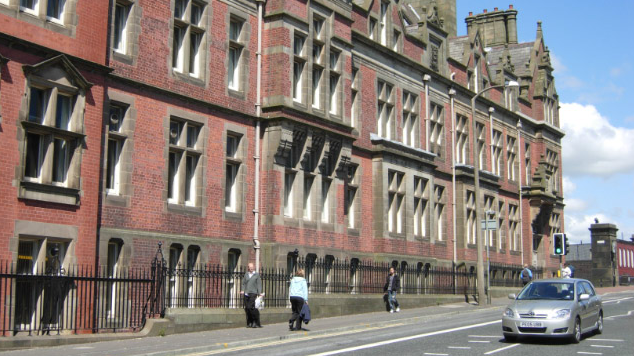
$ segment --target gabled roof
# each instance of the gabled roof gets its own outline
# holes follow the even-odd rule
[[[62,54],[46,60],[34,65],[24,65],[23,70],[26,75],[38,75],[38,73],[50,72],[49,69],[57,68],[58,71],[51,75],[63,76],[73,85],[77,86],[83,89],[87,89],[91,87],[92,83],[88,82],[85,78],[65,55]],[[51,79],[58,79],[56,78],[48,78]],[[61,74],[59,70],[63,72]]]

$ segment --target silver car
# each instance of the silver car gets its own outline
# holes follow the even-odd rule
[[[583,333],[593,331],[598,334],[603,333],[603,311],[601,298],[596,292],[592,283],[584,279],[569,278],[571,279],[556,279],[536,280],[526,285],[518,295],[510,294],[509,298],[514,300],[504,311],[502,321],[502,330],[506,340],[513,341],[522,336],[568,337],[574,343],[580,342]]]

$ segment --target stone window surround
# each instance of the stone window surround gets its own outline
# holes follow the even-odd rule
[[[397,87],[392,83],[377,75],[375,92],[376,98],[376,110],[377,115],[376,122],[376,132],[378,136],[389,140],[393,140],[396,134],[396,124],[395,113],[396,95]],[[380,92],[378,88],[382,85]],[[389,96],[387,91],[390,88]],[[380,109],[382,105],[383,110]]]
[[[194,2],[204,6],[199,25],[191,24],[189,17],[184,20],[175,19],[174,13],[175,1],[171,1],[171,14],[169,22],[170,29],[169,33],[168,44],[170,50],[169,63],[169,75],[194,85],[204,86],[209,79],[208,63],[209,63],[209,47],[209,35],[210,23],[212,16],[212,7],[209,0],[187,0],[187,4]],[[185,43],[189,44],[190,40],[189,34],[192,27],[196,28],[197,32],[202,32],[200,43],[198,49],[199,56],[198,73],[195,75],[190,72],[189,64],[190,58],[190,45],[186,46]],[[185,46],[182,58],[183,66],[182,70],[177,69],[173,66],[175,26],[177,28],[177,22],[186,28],[183,37],[183,46]],[[186,8],[186,13],[182,16],[186,17],[188,13]]]
[[[17,197],[78,206],[80,202],[81,192],[81,165],[83,149],[82,144],[85,137],[84,120],[85,100],[86,94],[92,86],[63,54],[32,66],[28,65],[23,66],[27,83],[26,94],[22,96],[19,118],[21,125],[18,130],[19,152],[21,158],[20,163],[16,170],[16,178],[20,183]],[[26,134],[31,131],[51,137],[59,136],[75,142],[73,152],[68,154],[70,159],[65,186],[61,186],[50,183],[52,172],[42,172],[38,182],[25,179],[26,159]],[[50,95],[55,95],[60,89],[65,92],[72,92],[76,99],[69,130],[58,129],[47,123],[51,120],[49,113],[43,125],[29,121],[31,86],[52,90]],[[65,76],[59,77],[59,72],[63,72]],[[57,79],[53,80],[48,77]]]
[[[67,270],[71,266],[76,265],[77,261],[75,253],[75,245],[78,239],[79,230],[78,226],[39,222],[23,220],[16,220],[14,227],[14,234],[9,240],[9,249],[12,255],[12,261],[18,261],[18,247],[20,239],[36,240],[41,242],[39,254],[43,253],[46,246],[46,242],[50,240],[67,244],[64,259],[61,266]]]
[[[416,91],[403,88],[402,93],[402,142],[407,145],[416,148],[420,148],[421,125],[420,120],[420,96],[414,93]],[[406,136],[411,136],[413,133],[414,139],[406,139]],[[409,123],[409,130],[408,130],[405,123]],[[406,105],[406,97],[408,99],[409,105]],[[411,117],[406,122],[406,116]]]
[[[252,31],[250,22],[246,19],[249,19],[249,15],[246,13],[234,8],[230,8],[226,16],[227,36],[228,45],[227,46],[227,57],[226,68],[229,68],[229,59],[230,53],[229,48],[239,48],[240,50],[238,87],[235,89],[229,87],[229,74],[227,70],[226,86],[228,94],[237,98],[246,99],[249,87],[249,68],[251,60],[251,54],[248,45],[250,43],[251,31]],[[237,41],[233,41],[229,37],[230,28],[232,20],[241,23],[241,29],[239,37]]]
[[[447,187],[440,185],[434,184],[432,187],[434,192],[433,195],[433,222],[434,230],[432,233],[433,238],[435,243],[446,243],[447,239],[447,228],[438,231],[438,219],[441,220],[440,224],[441,228],[446,226],[447,216],[447,205],[448,207],[447,198]],[[440,208],[438,206],[442,206],[442,211],[440,211],[440,216],[437,216]],[[438,193],[440,193],[440,198],[439,200]]]
[[[167,114],[163,120],[163,135],[165,144],[164,149],[164,177],[165,187],[163,191],[164,211],[186,214],[191,214],[204,217],[207,204],[207,196],[203,193],[207,183],[206,170],[208,157],[206,153],[207,142],[209,134],[208,120],[207,116],[183,110],[183,109],[170,107]],[[200,152],[198,167],[197,177],[196,201],[200,203],[195,206],[188,206],[184,204],[173,204],[168,202],[169,158],[170,146],[169,142],[170,128],[170,122],[175,118],[181,121],[191,122],[201,126],[197,142],[199,146],[196,150]]]
[[[414,234],[415,238],[423,240],[429,240],[430,238],[430,197],[430,181],[427,177],[423,177],[416,174],[414,176],[413,197],[414,195],[413,218],[416,219],[421,219],[425,223],[418,222],[419,226],[418,230],[423,230],[418,232],[413,229],[412,233]],[[424,201],[424,207],[423,211],[419,211],[418,205],[423,203]],[[419,190],[418,186],[419,184],[423,186]]]
[[[65,0],[65,4],[63,12],[63,21],[48,18],[47,13],[47,0],[39,0],[37,11],[31,11],[21,8],[20,4],[20,0],[9,0],[4,2],[0,2],[0,14],[4,14],[26,22],[52,31],[67,36],[72,37],[76,37],[76,29],[78,21],[78,17],[76,13],[76,7],[79,0]]]
[[[141,32],[141,28],[142,8],[139,3],[139,0],[113,0],[112,21],[110,25],[113,33],[110,39],[110,51],[112,59],[118,61],[131,65],[135,65],[138,54],[139,46],[139,36]],[[114,49],[114,32],[115,10],[116,4],[121,4],[127,6],[129,10],[127,15],[125,31],[125,48],[122,52]]]
[[[430,100],[429,106],[430,110],[429,119],[429,125],[430,129],[429,136],[430,147],[426,148],[431,152],[437,154],[439,158],[444,158],[445,136],[445,127],[446,117],[444,105]],[[439,140],[440,144],[433,142]]]
[[[224,207],[226,206],[225,201],[225,194],[223,194],[222,202],[223,212],[223,219],[238,221],[245,221],[247,186],[248,166],[246,160],[248,156],[248,145],[249,141],[247,135],[247,130],[245,127],[227,122],[224,126],[224,130],[222,138],[223,146],[223,161],[224,159],[223,170],[222,191],[225,192],[226,188],[226,175],[227,163],[239,164],[236,180],[236,212],[227,211]],[[240,138],[235,159],[228,160],[226,153],[228,135]]]
[[[104,123],[106,136],[104,141],[104,156],[103,175],[104,179],[103,186],[105,187],[106,174],[108,154],[108,140],[110,133],[108,129],[109,116],[110,112],[109,108],[112,103],[126,108],[125,114],[122,120],[120,131],[121,135],[114,133],[113,134],[124,140],[123,147],[120,153],[120,183],[118,195],[108,194],[104,188],[102,194],[104,199],[105,205],[122,206],[129,207],[133,193],[132,178],[133,173],[134,137],[134,133],[136,126],[136,118],[137,114],[135,104],[135,98],[127,94],[115,91],[111,89],[107,92],[107,98],[106,109],[104,111]]]

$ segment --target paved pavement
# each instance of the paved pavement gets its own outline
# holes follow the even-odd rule
[[[264,343],[303,337],[307,335],[312,336],[337,332],[361,332],[370,327],[387,326],[391,324],[399,324],[424,320],[430,321],[452,314],[457,314],[492,308],[501,310],[509,301],[505,298],[494,298],[491,304],[480,307],[474,304],[458,303],[421,308],[403,310],[399,313],[380,312],[312,320],[308,325],[304,325],[305,330],[298,332],[288,331],[288,323],[265,325],[261,329],[238,328],[172,335],[161,337],[149,337],[138,339],[119,340],[76,345],[59,346],[46,348],[46,355],[74,356],[79,355],[92,356],[105,355],[167,356],[218,350],[226,348],[244,346],[256,343]],[[41,354],[42,349],[32,349],[28,350],[2,352],[2,356],[15,355],[28,356]],[[628,290],[634,290],[634,286],[622,287],[598,288],[599,294],[610,294]]]

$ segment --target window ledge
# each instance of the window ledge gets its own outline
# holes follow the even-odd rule
[[[348,235],[359,237],[360,235],[360,230],[357,228],[348,228]]]
[[[439,245],[445,246],[447,245],[447,241],[443,240],[438,240],[434,241],[434,244]]]
[[[404,233],[399,233],[389,232],[389,237],[394,238],[402,239],[406,239],[406,234]]]
[[[44,201],[49,202],[69,205],[80,206],[80,189],[64,187],[27,181],[20,181],[19,198]]]
[[[168,203],[167,206],[167,210],[170,212],[184,214],[189,215],[193,215],[202,216],[202,209],[201,207],[193,206],[189,206],[177,204]]]
[[[106,193],[105,203],[109,206],[126,207],[130,204],[128,204],[128,199],[126,196],[122,195],[108,194]]]
[[[225,210],[224,211],[224,216],[225,220],[233,221],[238,222],[242,222],[243,220],[243,214],[240,212],[232,212]]]

